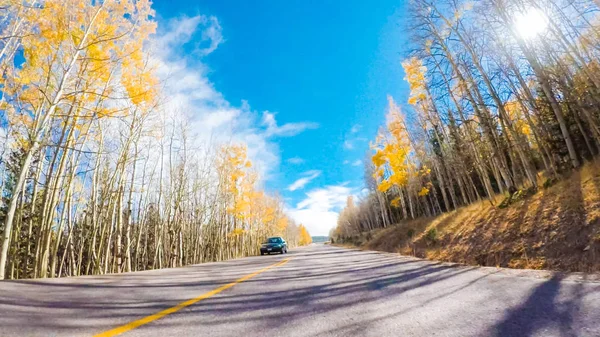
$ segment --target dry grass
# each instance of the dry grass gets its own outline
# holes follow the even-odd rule
[[[588,164],[555,185],[537,192],[536,194],[502,209],[492,206],[487,200],[473,204],[435,218],[427,218],[404,222],[392,227],[371,233],[372,239],[363,244],[364,248],[392,252],[438,260],[477,265],[535,269],[547,269],[569,271],[600,272],[600,162]]]

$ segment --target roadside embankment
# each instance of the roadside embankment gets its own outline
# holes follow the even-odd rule
[[[545,269],[575,272],[600,272],[600,166],[589,164],[549,188],[542,188],[534,194],[517,201],[505,207],[492,206],[489,201],[482,201],[433,218],[424,218],[407,221],[385,228],[362,234],[345,243],[367,249],[392,252],[435,260],[475,265],[533,269]]]

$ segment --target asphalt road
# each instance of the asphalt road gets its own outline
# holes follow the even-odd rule
[[[122,336],[225,336],[229,337],[278,336],[506,336],[600,336],[600,283],[584,275],[564,276],[528,271],[514,271],[491,268],[462,267],[373,252],[365,252],[321,245],[292,250],[288,255],[259,256],[225,262],[127,274],[72,278],[0,282],[0,336],[93,336],[146,317],[149,322],[122,334]],[[204,299],[153,321],[152,315],[204,294]],[[269,266],[273,267],[252,277],[214,292],[214,290]],[[286,258],[290,261],[272,266]]]

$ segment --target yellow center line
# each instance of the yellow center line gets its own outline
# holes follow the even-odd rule
[[[116,336],[144,325],[176,312],[184,308],[211,297],[223,291],[232,287],[237,284],[248,280],[272,268],[283,265],[291,259],[286,257],[286,259],[250,274],[247,275],[233,282],[227,284],[189,300],[180,303],[175,306],[126,324],[93,336],[96,337],[109,337]]]

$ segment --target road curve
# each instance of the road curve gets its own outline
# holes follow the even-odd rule
[[[345,249],[322,245],[312,245],[283,255],[256,257],[170,269],[114,275],[38,280],[0,281],[0,336],[94,336],[173,308],[179,308],[119,335],[124,336],[243,336],[385,336],[600,336],[600,283],[581,277],[564,277],[536,272],[520,272],[491,268],[462,267],[379,253]],[[197,300],[178,307],[190,299]]]

